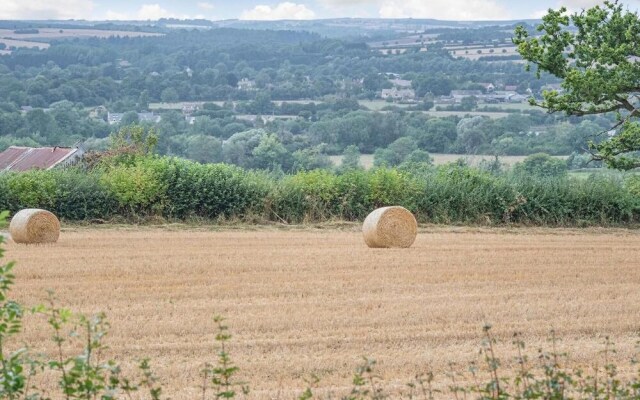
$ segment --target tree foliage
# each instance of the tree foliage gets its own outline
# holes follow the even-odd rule
[[[592,141],[589,145],[596,159],[605,161],[611,167],[624,169],[640,167],[640,159],[632,153],[640,149],[640,126],[636,120],[640,114],[638,92],[640,88],[640,19],[638,14],[624,9],[622,3],[615,1],[606,1],[602,4],[569,16],[565,7],[556,10],[550,10],[537,28],[538,34],[532,34],[523,27],[516,28],[514,42],[523,58],[537,67],[536,74],[539,78],[544,71],[562,79],[562,90],[544,91],[542,100],[533,102],[553,112],[559,111],[576,116],[616,112],[618,122],[611,128],[616,130],[616,134],[611,140],[600,143]]]

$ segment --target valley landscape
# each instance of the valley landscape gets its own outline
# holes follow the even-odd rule
[[[0,8],[0,400],[148,400],[236,399],[360,400],[413,399],[498,400],[640,400],[640,96],[640,15],[634,2],[465,0],[435,1],[393,0],[202,1],[160,2],[85,0],[55,2],[5,0]]]

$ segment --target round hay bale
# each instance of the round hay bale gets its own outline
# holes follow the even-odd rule
[[[52,213],[48,211],[39,209],[25,209],[18,212],[12,219],[9,227],[9,231],[14,242],[25,244],[32,244],[53,243],[57,242],[60,232],[60,223],[57,217]]]
[[[372,248],[409,248],[415,241],[417,234],[417,222],[413,214],[408,210],[402,207],[397,206],[378,208],[368,215],[363,224],[363,231],[364,239],[367,245]]]

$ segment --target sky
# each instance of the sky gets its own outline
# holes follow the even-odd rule
[[[496,20],[538,18],[543,15],[548,8],[557,8],[563,5],[574,11],[590,7],[602,1],[596,0],[541,0],[531,1],[509,0],[288,0],[284,1],[260,0],[182,0],[178,1],[158,0],[0,0],[0,19],[25,19],[156,20],[160,18],[201,18],[213,20],[232,19],[261,20],[296,19],[313,19],[343,17],[392,18],[430,18],[450,20]],[[625,0],[621,2],[633,11],[640,9],[640,0]]]

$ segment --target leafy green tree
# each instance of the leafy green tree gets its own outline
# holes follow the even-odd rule
[[[129,111],[125,113],[124,114],[120,123],[122,126],[128,126],[136,124],[140,123],[139,122],[139,116],[137,112],[133,111]]]
[[[477,106],[478,102],[477,98],[474,96],[469,96],[462,98],[460,106],[463,111],[470,111],[474,110]]]
[[[317,147],[308,148],[295,151],[293,154],[294,163],[293,168],[296,171],[307,171],[317,169],[325,169],[330,167],[332,163],[328,156],[322,152],[322,146],[315,146]]]
[[[290,155],[286,148],[283,145],[275,134],[267,134],[262,137],[257,147],[253,149],[252,154],[254,158],[253,164],[258,168],[265,169],[275,169],[279,166],[284,168],[288,160],[287,159]]]
[[[150,98],[148,90],[143,90],[138,98],[138,107],[139,111],[144,111],[148,109],[149,107]]]
[[[360,160],[361,155],[358,147],[354,145],[350,145],[344,148],[342,162],[339,169],[340,171],[344,171],[357,169],[361,169]]]
[[[640,115],[637,93],[640,89],[640,63],[636,62],[640,50],[640,19],[637,13],[628,11],[620,1],[606,1],[602,4],[569,16],[565,7],[555,10],[550,10],[536,30],[540,33],[531,33],[523,26],[516,28],[514,41],[522,57],[537,68],[536,74],[539,78],[544,71],[562,79],[562,91],[544,91],[542,101],[531,101],[553,112],[559,111],[576,116],[616,112],[618,122],[612,127],[617,133],[610,139],[599,143],[591,142],[589,146],[596,160],[603,160],[611,167],[625,170],[640,167],[640,159],[636,153],[640,148],[640,125],[637,120]]]
[[[163,102],[170,103],[175,102],[179,100],[179,95],[175,88],[170,87],[163,90],[160,97],[162,101]]]
[[[26,116],[26,128],[29,133],[36,134],[44,136],[48,136],[56,129],[56,125],[55,121],[50,114],[46,113],[41,109],[35,109],[28,112]]]
[[[486,119],[480,116],[476,116],[469,118],[465,118],[460,121],[457,126],[457,140],[460,147],[468,154],[475,154],[482,144],[485,143],[485,135],[482,126]]]
[[[214,137],[203,135],[195,135],[188,138],[185,152],[187,157],[193,160],[203,163],[216,163],[222,161],[222,142],[218,139]]]
[[[527,176],[546,177],[555,177],[567,175],[567,163],[563,160],[551,156],[545,153],[538,153],[527,157],[526,159],[514,167],[514,172]]]
[[[448,119],[433,118],[426,121],[422,128],[416,129],[414,136],[420,148],[433,153],[442,153],[448,150],[453,142],[455,142],[457,136],[456,123]]]
[[[423,150],[417,149],[407,155],[403,162],[406,163],[422,163],[432,165],[433,161],[428,152]]]
[[[412,81],[412,85],[415,90],[418,97],[422,97],[429,93],[431,93],[436,96],[444,96],[449,95],[454,88],[454,84],[451,79],[443,74],[425,74],[423,75],[419,75],[416,79]]]
[[[366,91],[375,92],[381,91],[383,89],[392,87],[392,85],[389,81],[386,76],[381,74],[375,73],[371,73],[364,77],[363,82],[363,87]]]
[[[225,75],[225,83],[229,86],[233,87],[234,89],[238,84],[239,80],[237,76],[233,73],[229,73]]]
[[[262,142],[262,138],[268,134],[262,129],[252,129],[233,134],[229,139],[224,142],[223,147],[223,158],[225,163],[234,164],[243,167],[251,167],[251,161],[253,157],[253,150]]]
[[[92,153],[85,155],[85,162],[90,168],[101,164],[107,165],[128,164],[135,163],[137,158],[143,156],[153,154],[158,144],[158,136],[153,128],[149,128],[139,125],[130,125],[121,128],[109,137],[110,141],[109,149],[105,152]]]
[[[257,114],[270,114],[274,109],[274,104],[271,100],[271,95],[266,91],[262,91],[257,93],[255,99],[251,102],[250,107],[252,113]]]
[[[402,137],[393,142],[385,149],[378,149],[374,154],[374,166],[396,166],[402,163],[413,153],[418,150],[419,150],[416,141],[410,137]]]

